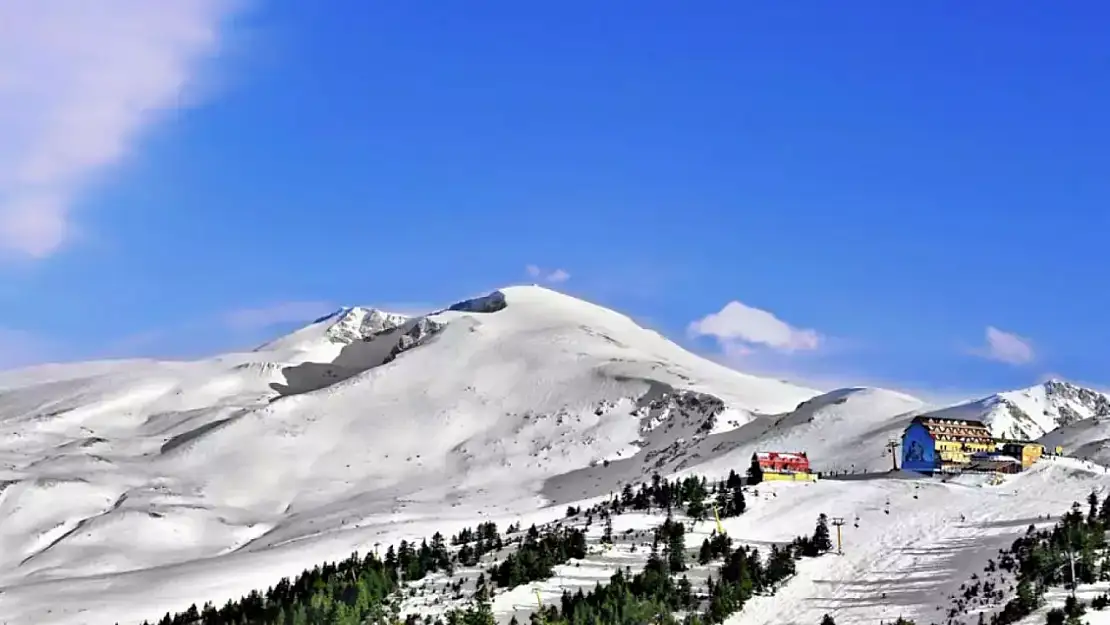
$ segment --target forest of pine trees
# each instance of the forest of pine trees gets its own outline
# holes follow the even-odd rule
[[[741,478],[732,470],[727,479],[710,484],[705,477],[690,476],[681,480],[671,481],[663,479],[658,475],[653,475],[650,483],[642,484],[638,490],[626,483],[619,496],[586,512],[590,516],[604,509],[620,514],[627,510],[646,511],[654,508],[669,511],[683,511],[696,522],[712,518],[714,506],[720,518],[732,517],[743,513],[746,508]],[[582,513],[576,509],[575,514]]]
[[[398,623],[400,618],[396,593],[403,584],[439,571],[452,576],[456,566],[475,567],[483,556],[503,550],[506,542],[493,522],[462,530],[448,541],[457,550],[452,554],[440,533],[418,543],[405,541],[387,548],[384,558],[354,555],[339,563],[322,565],[301,574],[293,583],[286,578],[264,593],[256,591],[219,609],[210,605],[163,617],[157,625],[305,625],[319,623],[344,625]],[[657,475],[637,490],[628,484],[617,498],[584,512],[588,522],[597,513],[606,520],[602,541],[612,544],[612,515],[629,510],[663,509],[669,513],[666,521],[655,530],[653,552],[641,574],[621,573],[614,577],[615,587],[600,586],[588,595],[567,597],[561,608],[549,605],[551,622],[560,622],[561,614],[589,614],[622,596],[619,613],[626,615],[695,608],[693,588],[685,576],[675,581],[673,576],[686,570],[685,526],[670,515],[678,509],[697,519],[705,519],[714,505],[720,518],[743,514],[745,507],[741,478],[733,471],[727,479],[710,484],[703,476],[668,482]],[[730,538],[714,534],[699,553],[698,562],[725,561],[715,587],[718,599],[714,614],[742,605],[737,598],[768,588],[793,573],[793,559],[808,554],[796,545],[816,543],[816,538],[798,538],[793,546],[772,548],[765,564],[757,552],[741,548],[734,550]],[[551,528],[542,532],[532,525],[519,539],[519,547],[487,571],[489,583],[505,589],[552,576],[554,566],[586,556],[585,532],[572,528]],[[448,612],[438,621],[450,625],[488,625],[492,623],[486,574],[482,574],[470,606]],[[751,570],[756,571],[754,586],[746,581]],[[580,508],[567,509],[573,517],[584,513]],[[603,618],[599,623],[629,622]],[[520,532],[519,526],[508,528],[507,534]],[[627,596],[617,591],[627,588],[632,590]],[[416,625],[417,617],[409,617],[410,625]]]
[[[1107,557],[1106,531],[1110,528],[1110,496],[1100,504],[1096,493],[1091,493],[1087,500],[1087,512],[1077,501],[1051,530],[1037,530],[1031,525],[1025,534],[1016,540],[1008,551],[1003,552],[998,565],[999,569],[1016,574],[1016,596],[1006,603],[1002,611],[989,620],[990,625],[1010,625],[1027,616],[1042,605],[1044,592],[1050,586],[1072,586],[1070,558],[1074,556],[1076,584],[1085,584],[1110,580],[1110,561]],[[1082,603],[1070,599],[1064,608],[1049,611],[1046,622],[1071,625],[1080,623],[1085,607]]]
[[[614,574],[606,585],[599,584],[590,592],[564,593],[559,605],[546,606],[541,614],[535,615],[534,620],[549,625],[637,625],[647,622],[677,625],[676,611],[687,611],[683,625],[708,625],[718,623],[742,609],[746,601],[757,594],[770,592],[795,573],[795,560],[803,556],[795,544],[816,542],[814,537],[796,539],[792,545],[772,546],[764,558],[757,549],[744,546],[731,550],[731,539],[714,534],[713,544],[725,546],[716,557],[705,557],[704,565],[721,556],[723,563],[709,580],[707,601],[702,612],[697,611],[703,604],[695,596],[689,580],[684,576],[675,581],[674,574],[684,570],[686,565],[675,563],[674,554],[684,552],[684,545],[678,541],[685,534],[682,524],[669,519],[656,530],[653,549],[643,570],[634,575],[627,569]]]
[[[321,623],[340,625],[359,625],[366,622],[375,623],[390,622],[385,600],[398,588],[398,573],[372,554],[362,558],[355,554],[345,560],[334,564],[327,563],[304,572],[291,583],[286,577],[264,593],[255,591],[235,602],[229,601],[221,609],[207,603],[200,611],[194,605],[184,612],[172,616],[168,614],[158,621],[158,625],[193,625],[200,622],[206,625],[310,625]]]
[[[489,571],[490,578],[500,587],[510,588],[532,581],[549,578],[554,574],[553,567],[571,560],[585,558],[587,547],[585,532],[574,528],[550,529],[541,534],[534,525],[528,531],[518,550],[508,556],[499,564],[492,567]]]

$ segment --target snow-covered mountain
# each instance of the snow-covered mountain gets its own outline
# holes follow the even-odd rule
[[[413,319],[364,308],[345,309],[253,351],[192,362],[133,361],[109,365],[48,367],[0,374],[0,587],[0,611],[17,596],[12,586],[57,584],[63,593],[77,588],[72,579],[146,571],[151,567],[188,567],[203,558],[234,560],[256,552],[281,553],[288,568],[307,567],[334,548],[341,554],[369,543],[400,516],[434,514],[449,526],[455,508],[462,524],[481,514],[535,509],[546,502],[594,496],[686,461],[685,448],[699,440],[727,433],[765,416],[789,411],[819,392],[781,382],[745,375],[693,355],[617,313],[540,287],[513,287]],[[274,581],[245,574],[225,589],[229,595]],[[561,479],[592,467],[613,469],[591,482]],[[143,592],[149,598],[178,593],[181,587],[170,583]]]
[[[0,374],[0,623],[23,624],[131,622],[208,600],[222,602],[327,560],[383,543],[454,531],[482,519],[542,519],[560,515],[566,504],[603,496],[652,475],[691,472],[720,476],[745,468],[756,448],[806,451],[817,470],[867,475],[890,467],[889,444],[913,415],[929,408],[915,398],[882,389],[852,388],[827,393],[737,372],[692,354],[617,312],[535,286],[509,287],[426,315],[405,316],[367,308],[345,308],[253,350],[191,362],[129,361],[42,367]],[[1042,404],[1019,402],[1023,392],[999,394],[1042,429],[1104,409],[1087,390],[1060,383],[1045,388]],[[990,398],[951,409],[988,417],[1003,432],[1014,426],[991,413],[1003,400]]]
[[[1073,425],[1087,419],[1110,417],[1110,395],[1060,380],[1051,380],[1026,389],[998,393],[978,400],[934,411],[930,414],[950,418],[978,419],[988,424],[995,436],[1016,439],[1037,439],[1058,428]]]

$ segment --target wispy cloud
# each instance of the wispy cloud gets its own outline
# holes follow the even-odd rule
[[[61,247],[72,234],[71,209],[78,195],[94,175],[125,158],[139,136],[166,111],[180,107],[194,84],[199,63],[219,49],[221,24],[243,4],[236,0],[5,0],[0,3],[0,138],[0,252],[33,258],[47,257]]]
[[[725,352],[738,356],[748,355],[755,348],[765,348],[784,353],[815,350],[822,345],[823,338],[816,330],[797,328],[782,320],[772,313],[734,300],[725,305],[720,311],[708,315],[691,323],[688,328],[688,333],[695,337],[709,336],[715,338]]]
[[[985,331],[985,346],[972,350],[975,355],[988,359],[1013,365],[1021,365],[1029,363],[1035,360],[1035,352],[1030,340],[1013,333],[1004,331],[992,326],[988,326]]]
[[[526,272],[529,276],[542,282],[553,283],[563,283],[569,280],[571,276],[569,272],[561,268],[557,268],[552,270],[546,270],[534,264],[530,264],[525,267]]]
[[[234,310],[227,313],[223,316],[223,322],[230,329],[237,331],[246,331],[266,329],[279,324],[302,322],[307,322],[337,310],[338,306],[327,302],[317,301],[288,301],[257,307]]]

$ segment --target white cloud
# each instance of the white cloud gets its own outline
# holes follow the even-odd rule
[[[529,264],[525,268],[527,274],[531,277],[541,282],[556,283],[562,283],[568,281],[571,276],[569,272],[561,268],[557,268],[551,271],[547,271],[537,265]]]
[[[739,356],[748,354],[753,347],[762,347],[781,352],[788,352],[815,350],[822,344],[822,337],[816,330],[796,328],[778,318],[771,312],[749,306],[738,301],[731,301],[719,311],[691,323],[688,330],[693,337],[710,336],[716,338],[726,352]]]
[[[199,63],[218,49],[220,25],[241,3],[237,0],[3,0],[0,4],[0,244],[0,251],[35,258],[46,257],[60,248],[73,233],[69,212],[77,196],[94,175],[125,157],[143,130],[156,120],[157,113],[180,107],[195,79]]]
[[[981,357],[1013,365],[1018,365],[1030,363],[1035,359],[1035,353],[1031,343],[1028,339],[999,329],[989,325],[985,331],[986,345],[982,348],[977,349],[972,352]]]
[[[562,269],[556,269],[547,275],[546,280],[553,283],[561,283],[566,281],[570,279],[570,274],[566,271]]]
[[[307,323],[322,316],[335,311],[339,308],[331,303],[316,301],[292,301],[277,303],[260,307],[241,309],[229,312],[223,318],[225,325],[231,329],[241,331],[265,329],[275,325],[285,323],[302,322]]]

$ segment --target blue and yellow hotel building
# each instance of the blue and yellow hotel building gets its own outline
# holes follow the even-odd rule
[[[987,426],[982,421],[938,418],[925,415],[914,418],[904,432],[902,442],[902,469],[923,473],[956,472],[971,464],[972,456],[978,453],[992,453],[997,451],[998,445]]]

